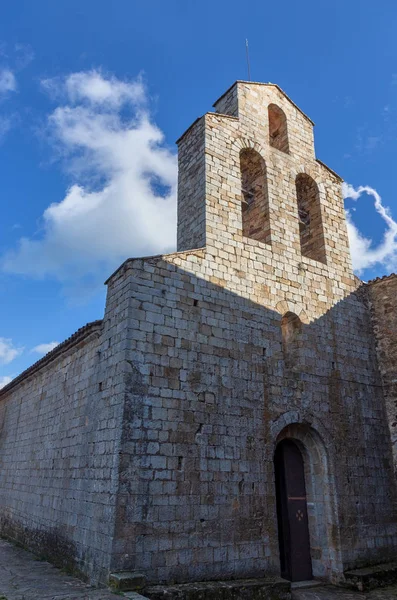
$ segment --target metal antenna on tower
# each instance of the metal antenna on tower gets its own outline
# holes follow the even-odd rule
[[[248,77],[248,81],[251,81],[250,64],[249,56],[249,52],[248,39],[246,39],[246,57],[247,61]]]

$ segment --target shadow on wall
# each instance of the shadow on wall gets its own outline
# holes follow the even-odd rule
[[[344,569],[389,560],[395,555],[396,517],[394,503],[396,497],[389,436],[369,314],[362,289],[344,299],[313,321],[283,300],[272,310],[247,298],[258,293],[265,299],[266,287],[236,270],[247,297],[228,291],[219,280],[210,283],[172,263],[189,259],[198,272],[205,250],[162,257],[128,260],[110,279],[106,312],[96,357],[87,373],[81,368],[85,350],[81,345],[78,365],[68,362],[61,368],[67,384],[52,388],[63,355],[55,353],[46,385],[39,384],[43,371],[36,371],[2,396],[3,427],[0,436],[1,517],[7,517],[7,534],[32,547],[32,539],[44,541],[51,530],[61,530],[77,567],[95,581],[106,581],[109,571],[134,570],[145,572],[150,582],[202,580],[256,576],[280,571],[274,463],[276,444],[285,437],[294,440],[303,454],[308,502],[308,520],[313,575],[341,579]],[[62,407],[62,419],[52,419],[50,427],[38,427],[49,409],[58,414]],[[87,375],[90,394],[83,396],[78,376]],[[46,451],[43,460],[35,460],[35,479],[31,477],[32,457]],[[64,442],[80,421],[81,429],[69,445]],[[123,403],[114,415],[116,389]],[[76,469],[75,457],[81,457],[82,469]],[[88,416],[90,444],[84,426]],[[102,425],[112,420],[114,429]]]
[[[304,453],[313,575],[340,580],[345,569],[391,559],[396,549],[390,537],[397,533],[397,520],[392,498],[396,498],[390,441],[369,313],[361,290],[336,304],[311,323],[303,311],[296,315],[283,300],[275,311],[198,277],[169,262],[179,256],[127,261],[118,276],[130,279],[131,318],[136,320],[127,336],[134,341],[130,352],[133,368],[127,398],[132,419],[124,424],[124,446],[120,484],[117,531],[119,552],[113,558],[114,568],[144,570],[153,581],[181,581],[256,576],[265,571],[279,575],[279,564],[273,458],[277,442],[287,436],[295,440]],[[153,331],[142,333],[139,320],[148,321],[139,299],[149,293],[148,272],[157,282],[152,298]],[[153,433],[160,425],[164,442],[151,445]],[[135,387],[135,371],[141,371],[140,390]],[[241,281],[248,282],[240,271]]]

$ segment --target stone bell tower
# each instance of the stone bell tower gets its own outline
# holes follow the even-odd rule
[[[214,103],[216,112],[208,113],[194,123],[179,140],[178,237],[178,250],[241,244],[263,252],[278,264],[286,263],[327,276],[332,270],[332,276],[351,281],[352,271],[341,188],[341,178],[315,157],[313,133],[313,123],[288,97],[277,85],[238,81]]]

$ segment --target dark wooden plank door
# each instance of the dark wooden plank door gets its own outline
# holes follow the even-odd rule
[[[277,445],[275,457],[276,486],[277,498],[277,509],[279,536],[281,571],[282,576],[292,581],[303,581],[312,579],[312,569],[310,551],[310,544],[307,509],[305,481],[303,458],[298,446],[291,440],[284,440]]]

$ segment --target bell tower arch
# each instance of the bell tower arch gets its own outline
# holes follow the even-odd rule
[[[313,123],[277,85],[238,81],[214,104],[215,112],[210,112],[195,121],[179,140],[178,235],[178,251],[204,247],[208,249],[240,244],[279,263],[287,262],[301,268],[327,275],[330,269],[349,279],[353,277],[341,187],[341,178],[315,157],[313,130]]]

